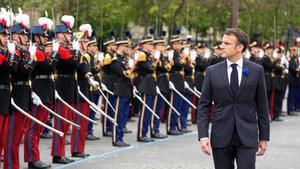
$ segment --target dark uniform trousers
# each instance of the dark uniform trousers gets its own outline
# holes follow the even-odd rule
[[[138,122],[138,129],[137,138],[139,139],[147,136],[148,130],[150,126],[151,121],[151,117],[152,113],[148,110],[144,104],[141,104],[140,114]],[[143,94],[142,100],[143,98],[144,103],[146,103],[148,107],[153,108],[155,96],[153,95]]]
[[[97,106],[98,104],[98,100],[99,102],[100,95],[96,93],[92,93],[92,102],[96,104]],[[93,135],[93,124],[92,122],[88,122],[87,133],[89,135]],[[91,109],[90,108],[89,117],[90,119],[94,119],[95,117],[95,112]],[[101,107],[102,110],[102,104],[100,105]]]
[[[187,102],[182,99],[183,101],[182,106],[180,119],[180,123],[178,123],[182,126],[178,126],[179,130],[187,128],[187,119],[190,107],[191,107]],[[189,93],[185,93],[184,95],[186,99],[187,98],[190,102],[192,102],[193,96],[193,95]]]
[[[112,132],[113,130],[113,123],[110,121],[104,116],[102,116],[103,120],[103,133]],[[107,101],[103,98],[104,108],[104,112],[109,116],[113,118],[115,113],[111,107],[109,105]],[[111,105],[114,105],[116,101],[116,96],[112,95],[111,95],[107,93],[106,96],[108,99]]]
[[[129,113],[131,108],[130,105],[131,101],[129,98],[122,96],[118,96],[117,95],[115,104],[113,106],[115,107],[116,111],[116,113],[114,113],[114,120],[117,122],[118,126],[113,125],[113,132],[112,143],[117,143],[115,142],[123,141],[124,134],[123,129],[125,126]]]
[[[157,95],[156,95],[154,99],[154,103],[153,108],[154,112],[161,117],[162,117],[163,110],[165,105],[165,103],[161,96]],[[160,120],[158,119],[152,114],[151,121],[151,134],[153,135],[157,133],[160,133],[159,129],[160,125]],[[168,98],[168,94],[161,92],[165,98]]]
[[[176,130],[181,129],[177,127],[179,126],[179,127],[181,126],[180,121],[180,117],[176,114],[174,110],[170,108],[168,112],[167,121],[166,123],[167,127],[167,132],[169,132],[171,130]],[[182,113],[182,105],[184,101],[176,92],[172,91],[171,90],[170,97],[170,102],[175,109],[181,113]]]
[[[27,162],[33,162],[38,161],[40,160],[39,145],[40,139],[40,135],[44,128],[44,127],[40,125],[33,121],[28,121],[28,122],[26,125],[27,130],[25,131],[24,140],[24,161]],[[49,116],[49,112],[43,108],[42,107],[33,105],[32,108],[33,111],[32,111],[31,115],[44,123],[48,122],[47,121]],[[45,104],[48,108],[52,109],[53,105],[46,103]]]

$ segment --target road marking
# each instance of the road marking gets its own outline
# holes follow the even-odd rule
[[[54,169],[62,169],[73,168],[74,166],[82,164],[88,162],[100,159],[101,158],[110,156],[119,152],[127,151],[130,150],[134,150],[142,148],[148,146],[157,144],[163,142],[174,140],[176,140],[180,138],[185,138],[183,137],[194,135],[198,133],[195,131],[190,133],[178,136],[169,136],[168,138],[159,140],[155,140],[154,142],[144,143],[137,144],[129,146],[130,147],[120,148],[115,148],[107,152],[105,152],[93,155],[88,157],[68,164],[55,167]]]

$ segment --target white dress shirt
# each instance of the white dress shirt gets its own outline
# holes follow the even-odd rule
[[[234,62],[229,61],[231,60],[226,59],[227,65],[227,71],[229,83],[230,84],[231,75],[232,69],[231,65],[235,63],[236,65],[237,63],[238,78],[239,85],[240,87],[242,77],[243,63],[243,58],[241,57],[238,61]]]

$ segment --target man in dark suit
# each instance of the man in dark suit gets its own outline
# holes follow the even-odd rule
[[[237,168],[248,169],[254,169],[255,165],[256,155],[262,155],[265,153],[269,139],[269,121],[266,89],[263,68],[259,65],[242,58],[242,55],[248,46],[248,35],[236,28],[230,28],[225,31],[223,37],[221,47],[222,53],[222,57],[226,57],[226,60],[209,67],[206,74],[203,85],[201,98],[198,107],[198,132],[202,150],[206,154],[210,155],[212,150],[215,167],[217,169],[234,169],[234,162],[236,159]],[[214,101],[215,117],[212,122],[211,136],[211,140],[208,139],[209,121],[209,113],[213,103]]]

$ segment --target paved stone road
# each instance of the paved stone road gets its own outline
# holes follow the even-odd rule
[[[88,158],[80,160],[79,159],[74,163],[67,165],[53,165],[53,168],[58,169],[213,169],[213,164],[212,157],[205,155],[202,153],[197,140],[196,126],[194,125],[189,128],[192,128],[194,132],[187,135],[179,136],[171,136],[164,140],[159,140],[155,142],[147,144],[136,142],[136,133],[127,134],[125,140],[133,146],[125,148],[116,148],[111,146],[111,138],[105,137],[98,141],[88,141],[87,143],[86,152],[92,155]],[[271,122],[271,141],[266,155],[262,157],[257,157],[257,169],[300,169],[300,116],[287,116],[283,118],[285,122]],[[42,140],[41,145],[41,150],[42,160],[49,162],[51,162],[50,152],[51,140]],[[132,122],[128,124],[128,129],[136,130],[136,122]],[[23,161],[23,146],[20,147],[21,159]],[[67,156],[70,156],[70,146],[67,146]],[[96,128],[98,135],[100,135],[100,124]],[[22,163],[22,168],[27,168],[25,163]],[[162,132],[165,132],[165,125],[163,124]]]

